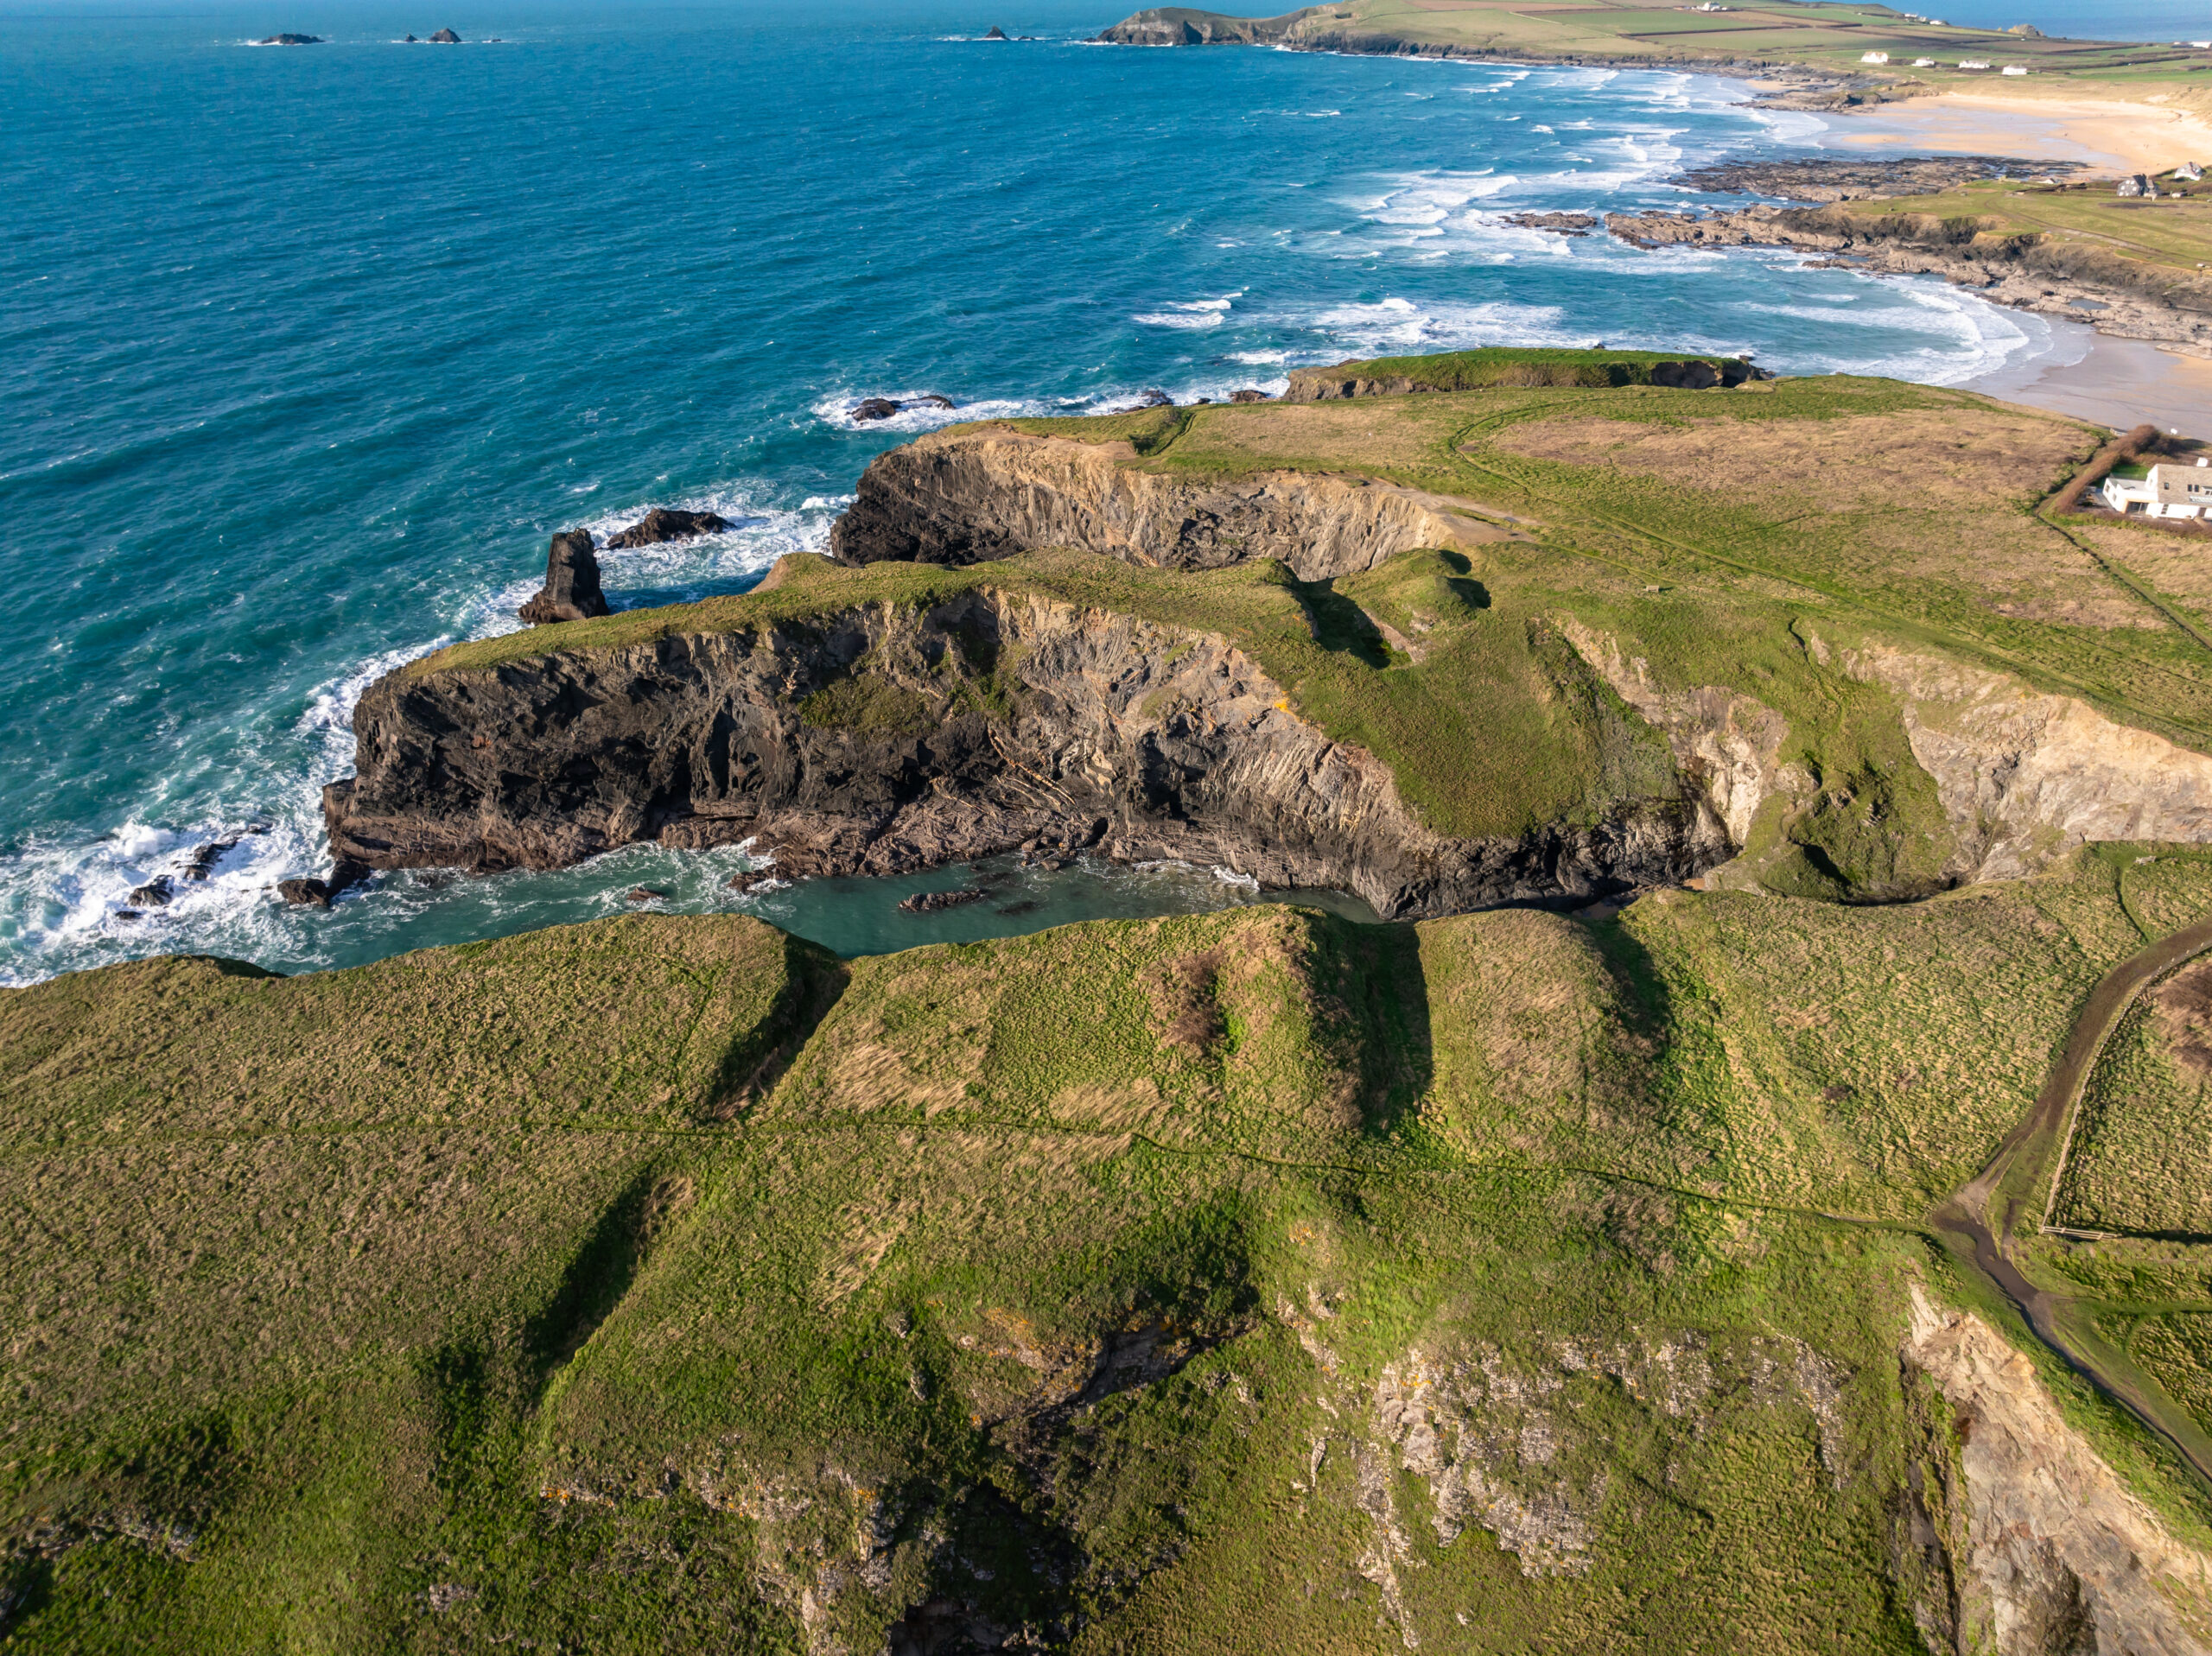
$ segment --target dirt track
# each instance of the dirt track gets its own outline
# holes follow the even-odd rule
[[[2087,1310],[2073,1297],[2036,1285],[2013,1261],[2008,1247],[2025,1214],[2042,1223],[2041,1197],[2063,1146],[2069,1121],[2102,1044],[2138,992],[2181,963],[2212,948],[2212,919],[2162,938],[2117,965],[2094,988],[2031,1109],[2005,1138],[1984,1170],[1929,1215],[1929,1222],[1962,1262],[1969,1265],[2017,1307],[2037,1335],[2100,1390],[2120,1403],[2171,1446],[2209,1485],[2212,1485],[2212,1437],[2096,1334]]]

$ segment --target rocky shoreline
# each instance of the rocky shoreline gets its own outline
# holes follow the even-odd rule
[[[2149,341],[2181,354],[2212,358],[2212,278],[2144,265],[2085,244],[1996,235],[1980,230],[1975,222],[1908,216],[1869,219],[1830,206],[1800,208],[1764,205],[1707,213],[1608,213],[1605,224],[1611,235],[1641,248],[1783,246],[1822,255],[1821,266],[1897,276],[1936,275],[1995,302],[2093,325],[2101,333]]]
[[[567,650],[493,669],[393,674],[372,687],[357,707],[358,775],[325,790],[333,855],[366,866],[556,867],[645,841],[684,849],[751,844],[785,876],[899,874],[1014,851],[1094,849],[1119,862],[1172,859],[1230,868],[1268,886],[1349,889],[1388,917],[1434,916],[1516,902],[1575,905],[1631,888],[1685,881],[1733,854],[1728,831],[1700,795],[1619,801],[1595,824],[1547,823],[1516,838],[1462,840],[1432,834],[1402,799],[1388,767],[1291,713],[1287,691],[1219,635],[984,588],[921,608],[870,605],[732,633],[675,633],[645,644]]]

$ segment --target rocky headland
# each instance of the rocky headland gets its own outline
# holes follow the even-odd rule
[[[357,773],[325,795],[333,857],[364,866],[554,867],[645,841],[690,848],[749,843],[786,874],[895,874],[1020,849],[1223,866],[1271,886],[1349,889],[1386,915],[1439,915],[1508,903],[1565,904],[1700,877],[1756,885],[1789,858],[1813,859],[1790,888],[1878,901],[2032,872],[2084,841],[2212,839],[2212,760],[2068,694],[1879,632],[1800,619],[1789,631],[1797,692],[1654,671],[1651,644],[1558,594],[1501,625],[1475,562],[1535,554],[1543,525],[1486,504],[1346,472],[1159,470],[1129,447],[993,424],[933,434],[877,457],[830,537],[834,559],[787,557],[756,595],[719,608],[632,612],[484,661],[433,657],[378,682],[356,708]],[[1392,674],[1456,674],[1508,624],[1524,677],[1478,678],[1465,736],[1426,735],[1395,757],[1305,711],[1299,678],[1275,667],[1284,626],[1350,677],[1329,706],[1398,693]],[[1462,764],[1449,744],[1479,740],[1485,695],[1502,718],[1568,721],[1587,774],[1537,815],[1455,828],[1422,804]],[[1743,377],[1733,392],[1704,358],[1650,363],[1642,384],[1572,392],[1592,400],[1708,395],[1684,412],[1774,396],[1775,383]],[[1897,757],[1873,766],[1802,733],[1816,707],[1872,695]],[[1309,400],[1219,412],[1222,420],[1335,421],[1331,398],[1414,389],[1351,363]],[[568,608],[580,610],[582,535],[556,538],[549,590],[568,572]],[[1346,593],[1404,580],[1429,594],[1396,608]],[[1615,365],[1582,352],[1601,386]]]
[[[1516,901],[1585,901],[1613,891],[1685,880],[1731,854],[1726,828],[1695,798],[1623,799],[1596,824],[1557,823],[1513,839],[1460,840],[1429,832],[1401,796],[1388,766],[1289,711],[1287,691],[1220,635],[984,587],[935,605],[830,607],[798,622],[709,634],[679,633],[619,649],[571,648],[489,669],[398,673],[378,682],[357,707],[358,774],[325,792],[334,853],[372,866],[553,867],[644,840],[690,848],[751,842],[787,874],[894,874],[1032,847],[1093,847],[1121,861],[1172,858],[1230,867],[1270,886],[1350,889],[1385,915],[1444,914]]]
[[[1786,246],[1821,255],[1838,266],[1880,275],[1937,275],[1994,301],[2094,325],[2101,333],[2147,340],[2190,355],[2212,356],[2212,277],[2126,257],[2087,242],[1990,232],[1976,219],[1853,214],[1835,205],[1800,208],[1760,205],[1741,209],[1697,213],[1607,213],[1609,233],[1639,247]]]

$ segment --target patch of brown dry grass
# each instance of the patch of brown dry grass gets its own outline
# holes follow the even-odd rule
[[[1818,421],[1757,422],[1716,416],[1663,423],[1592,418],[1541,420],[1514,426],[1494,441],[1497,448],[1530,458],[1629,471],[1700,492],[1783,504],[1802,511],[1848,512],[1869,510],[1990,511],[2006,499],[2031,504],[2061,479],[2083,445],[2080,431],[2050,419],[1991,409],[1959,407],[1891,411]]]

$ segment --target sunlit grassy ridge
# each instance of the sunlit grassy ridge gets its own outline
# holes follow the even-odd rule
[[[2201,640],[2196,580],[2148,530],[2055,521],[2037,510],[2101,441],[2096,428],[1960,393],[1877,380],[1827,377],[1713,391],[1548,385],[1296,404],[1233,405],[1010,422],[1031,433],[1118,446],[1121,464],[1199,481],[1302,472],[1357,473],[1430,492],[1484,536],[1330,583],[1300,584],[1271,562],[1192,574],[1045,550],[965,569],[876,564],[858,571],[801,560],[773,591],[518,633],[449,649],[408,668],[410,674],[493,669],[553,651],[636,646],[673,633],[804,627],[811,616],[873,605],[924,607],[977,587],[1039,595],[1224,635],[1282,683],[1300,714],[1388,762],[1404,796],[1440,834],[1512,836],[1545,822],[1592,823],[1625,800],[1669,797],[1677,788],[1662,738],[1592,666],[1591,650],[1618,652],[1664,695],[1719,687],[1775,711],[1788,726],[1782,753],[1821,790],[1815,803],[1761,818],[1751,866],[1770,889],[1803,894],[1892,895],[1926,889],[1951,853],[1950,828],[1911,752],[1892,694],[1850,665],[1854,652],[1877,645],[2005,673],[2201,751],[2212,750],[2212,653]]]
[[[116,968],[0,996],[14,1234],[0,1272],[13,1426],[1,1480],[15,1644],[31,1649],[461,1649],[506,1637],[620,1649],[876,1647],[887,1626],[932,1602],[1071,1650],[1370,1649],[1379,1615],[1440,1650],[1917,1647],[1890,1580],[1890,1517],[1911,1439],[1894,1355],[1907,1276],[1967,1292],[1910,1222],[1925,1196],[1969,1171],[2029,1096],[2084,984],[2140,940],[2098,858],[2045,879],[1906,909],[1848,910],[1683,892],[1596,925],[1527,911],[1370,929],[1288,908],[1094,926],[855,961],[843,970],[747,920],[626,919],[290,980],[181,961]],[[1459,1371],[1516,1379],[1437,1393],[1493,1503],[1438,1527],[1441,1484],[1406,1467],[1376,1399]],[[2155,1449],[2054,1366],[2049,1377],[2075,1419],[2187,1533],[2202,1520]]]
[[[1410,48],[1525,60],[1707,65],[1721,69],[1796,64],[1855,78],[1870,97],[1986,86],[1996,73],[1959,70],[1961,58],[2028,67],[2031,79],[1998,81],[2006,94],[2158,92],[2186,97],[2196,91],[2212,55],[2169,43],[2109,42],[1934,24],[1886,6],[1799,0],[1748,0],[1715,13],[1639,0],[1586,0],[1571,6],[1526,3],[1526,0],[1347,0],[1281,14],[1259,32],[1264,40],[1323,48],[1397,51]],[[1232,15],[1187,8],[1162,8],[1135,16],[1202,25],[1244,21]],[[1885,53],[1891,61],[1871,67],[1863,61],[1869,53]]]

